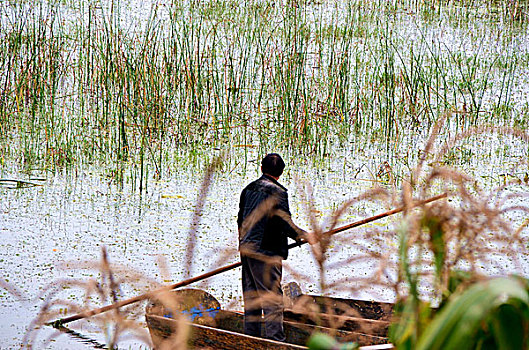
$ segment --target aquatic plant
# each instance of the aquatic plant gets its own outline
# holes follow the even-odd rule
[[[246,157],[248,147],[257,147],[261,153],[273,145],[287,151],[323,160],[335,146],[380,143],[388,157],[399,154],[413,135],[426,135],[445,108],[456,108],[455,130],[488,123],[513,124],[527,116],[512,93],[527,67],[522,46],[528,6],[522,2],[468,1],[443,3],[423,1],[315,3],[308,1],[280,4],[255,0],[238,7],[231,1],[175,3],[165,6],[153,3],[141,20],[127,16],[130,10],[124,2],[83,1],[77,4],[41,0],[30,6],[21,1],[1,3],[3,29],[1,34],[0,65],[5,73],[0,79],[0,148],[3,159],[14,160],[25,168],[40,167],[55,169],[78,164],[97,163],[109,167],[117,182],[132,176],[137,188],[143,190],[149,177],[161,178],[173,162],[195,162],[198,157],[207,157],[212,148],[220,148],[235,156],[226,159],[234,164],[240,155]],[[405,13],[412,10],[429,18],[426,22]],[[470,22],[476,25],[475,30],[465,31]],[[481,12],[483,3],[491,12]]]
[[[447,166],[435,166],[423,174],[427,155],[432,152],[438,132],[451,113],[447,113],[436,124],[417,165],[399,193],[392,193],[382,188],[348,202],[334,214],[330,223],[331,228],[347,211],[359,206],[365,200],[401,198],[408,207],[402,219],[394,222],[394,228],[387,230],[372,228],[356,231],[344,237],[321,237],[319,246],[323,253],[314,253],[320,268],[320,289],[326,290],[355,292],[375,286],[393,287],[396,301],[389,339],[398,349],[463,348],[489,347],[523,348],[527,346],[529,318],[528,280],[524,277],[512,276],[512,272],[522,273],[520,258],[528,252],[527,236],[528,220],[523,220],[529,211],[526,201],[528,194],[526,186],[519,187],[520,181],[514,180],[501,185],[490,193],[480,188],[470,176]],[[435,164],[462,141],[480,134],[496,133],[516,137],[525,142],[529,137],[527,133],[509,128],[477,127],[459,135],[437,149]],[[373,270],[362,278],[342,277],[329,283],[328,279],[338,267],[353,267],[360,261],[373,263]],[[448,201],[436,201],[412,210],[413,197],[422,198],[436,188],[449,192]],[[358,252],[349,259],[333,262],[329,247],[335,245],[348,245],[359,246]],[[486,276],[485,271],[495,270],[500,277]],[[511,327],[508,319],[515,320],[516,326]],[[317,311],[312,321],[318,322]],[[323,231],[316,226],[315,233]]]
[[[517,344],[527,346],[527,332],[523,325],[529,322],[527,310],[527,281],[522,278],[509,277],[493,278],[484,276],[481,270],[484,266],[495,266],[500,272],[504,270],[498,263],[498,256],[504,257],[504,263],[519,268],[518,257],[527,249],[526,229],[528,222],[515,222],[511,225],[506,218],[517,212],[527,213],[529,209],[525,204],[510,204],[516,198],[527,198],[527,191],[502,195],[509,184],[500,187],[492,195],[486,196],[475,186],[469,186],[472,178],[448,168],[440,168],[434,170],[425,180],[425,190],[438,180],[452,182],[457,198],[453,198],[451,203],[435,203],[420,213],[408,213],[398,229],[399,241],[399,281],[396,286],[397,304],[394,323],[390,333],[390,338],[398,348],[406,349],[447,347],[472,348],[479,346],[517,348]],[[524,140],[528,139],[528,134],[506,128],[477,128],[457,137],[439,151],[438,159],[458,142],[477,133],[494,132],[509,134]],[[521,328],[515,327],[507,330],[504,317],[512,317],[520,321]],[[416,170],[420,171],[422,166],[420,162]],[[457,327],[459,321],[466,326]]]

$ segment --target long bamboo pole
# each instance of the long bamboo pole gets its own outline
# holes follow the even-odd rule
[[[203,274],[174,284],[168,285],[135,297],[117,302],[100,308],[87,311],[51,322],[48,324],[54,327],[59,327],[63,325],[77,320],[86,318],[128,305],[144,300],[152,298],[160,293],[185,286],[205,279],[221,273],[227,271],[234,269],[240,266],[242,262],[237,262],[219,268]],[[326,232],[327,235],[333,235],[355,227],[357,227],[403,211],[405,207],[400,207],[338,228]],[[414,203],[411,207],[417,207],[447,197],[446,193],[439,195],[420,201]],[[308,242],[305,241],[289,244],[288,249],[300,246]]]

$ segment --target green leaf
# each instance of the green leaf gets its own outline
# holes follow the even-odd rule
[[[490,323],[491,328],[498,349],[523,349],[525,344],[527,343],[527,334],[526,330],[528,322],[527,321],[527,313],[525,316],[525,321],[521,306],[517,306],[510,304],[504,304],[499,306],[495,313],[491,318]]]
[[[353,350],[358,349],[359,345],[354,342],[342,343],[338,343],[334,338],[329,335],[321,333],[315,333],[308,339],[307,345],[310,350]]]
[[[418,337],[428,325],[431,320],[432,309],[429,303],[410,297],[404,301],[397,303],[394,309],[395,317],[401,321],[392,323],[389,330],[389,339],[393,344],[397,344],[399,349],[413,349]]]
[[[525,285],[517,278],[512,277],[508,278],[503,277],[493,279],[478,283],[459,294],[454,294],[450,301],[438,314],[420,338],[417,345],[417,350],[454,349],[469,349],[476,348],[478,341],[477,337],[484,323],[503,305],[512,305],[522,312],[524,324],[528,323],[529,317],[526,311],[529,307],[529,297]],[[516,336],[517,329],[496,328],[493,331],[499,330],[498,337],[507,337]]]

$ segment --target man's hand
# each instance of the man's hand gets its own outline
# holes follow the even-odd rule
[[[298,234],[298,238],[296,240],[298,243],[303,241],[307,242],[311,245],[313,245],[318,242],[318,240],[315,234],[311,232],[309,232],[303,231],[302,233]]]

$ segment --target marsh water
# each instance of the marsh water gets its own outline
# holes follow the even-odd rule
[[[197,232],[197,243],[191,271],[184,271],[184,258],[187,238],[203,175],[202,169],[184,169],[177,176],[150,184],[147,192],[142,195],[130,191],[130,186],[125,184],[122,189],[102,174],[87,170],[66,171],[55,174],[38,173],[32,176],[44,179],[41,186],[23,189],[2,189],[1,214],[2,253],[0,258],[4,279],[20,291],[20,298],[2,290],[2,347],[14,347],[19,343],[43,302],[38,296],[52,284],[66,279],[85,280],[98,277],[97,266],[83,266],[84,262],[97,263],[100,258],[102,246],[107,246],[110,263],[127,266],[139,274],[127,273],[122,278],[131,279],[131,290],[123,290],[124,298],[143,293],[153,286],[149,279],[162,283],[172,283],[185,279],[187,273],[193,276],[238,260],[236,222],[238,195],[244,184],[259,175],[256,168],[244,175],[238,170],[216,174],[211,186]],[[347,172],[330,168],[313,174],[307,169],[290,169],[283,183],[291,188],[291,203],[294,220],[302,226],[307,226],[306,212],[298,185],[310,184],[313,188],[318,208],[324,213],[371,185],[369,181],[364,182],[352,180],[353,167]],[[200,284],[226,305],[241,309],[240,271],[234,270],[212,278]],[[293,269],[305,272],[309,283],[302,283],[306,292],[317,292],[317,282],[310,279],[312,260],[308,248],[299,248],[292,252],[288,263]],[[63,334],[48,346],[60,348],[80,346],[77,342],[70,343]],[[89,325],[78,327],[72,323],[72,328],[89,335],[104,344],[101,334],[91,334]],[[73,302],[82,296],[72,288],[61,295]],[[163,275],[158,259],[165,260],[168,275]],[[51,329],[40,332],[45,336],[38,339],[42,342],[52,333]],[[374,212],[376,208],[368,208],[366,214]],[[39,349],[42,343],[35,342],[35,346]],[[352,246],[343,252],[351,252]],[[295,174],[299,180],[292,180]]]
[[[426,155],[425,174],[441,164],[471,176],[475,188],[488,193],[488,204],[514,193],[529,193],[529,147],[523,138],[489,130],[491,126],[505,126],[526,134],[529,123],[529,38],[525,22],[510,24],[509,15],[496,17],[481,9],[455,5],[437,18],[426,6],[405,4],[386,13],[370,3],[343,2],[276,5],[272,2],[249,2],[253,12],[243,12],[234,1],[204,2],[196,11],[176,9],[182,17],[167,17],[170,3],[148,1],[64,3],[59,20],[43,31],[59,26],[59,33],[73,23],[101,25],[96,33],[80,26],[73,35],[56,36],[64,69],[35,75],[60,78],[39,90],[34,79],[16,80],[28,74],[34,55],[5,59],[3,67],[15,67],[18,61],[29,64],[2,76],[1,87],[16,81],[1,101],[0,178],[0,348],[18,348],[28,343],[37,349],[86,349],[105,344],[115,329],[95,321],[75,321],[69,325],[78,335],[62,334],[47,326],[35,329],[36,316],[49,302],[62,301],[56,318],[71,314],[76,305],[97,307],[111,302],[96,299],[102,250],[105,246],[113,272],[121,284],[118,297],[124,300],[165,284],[174,283],[238,260],[236,220],[240,190],[259,175],[259,158],[269,150],[283,153],[288,169],[279,181],[288,188],[293,220],[303,228],[313,229],[312,222],[326,229],[334,212],[348,201],[378,186],[396,195],[394,202],[356,201],[338,223],[345,224],[389,210],[399,202],[398,193],[423,154],[432,125],[447,110],[451,111],[430,155]],[[382,243],[362,240],[362,233],[375,229],[385,233],[395,231],[399,215],[339,235],[330,243],[324,276],[329,288],[321,289],[321,276],[308,246],[294,249],[285,263],[284,282],[297,281],[304,292],[394,302],[395,293],[390,287],[360,285],[377,271],[376,259],[350,260],[371,248],[395,263],[397,240],[386,236]],[[122,62],[122,56],[105,55],[103,39],[90,54],[83,56],[84,40],[119,36],[111,49],[127,44],[131,58],[139,51],[158,52],[140,41],[158,28],[161,42],[179,44],[164,53],[195,50],[175,72],[202,74],[200,68],[216,53],[220,58],[196,81],[213,83],[199,93],[177,80],[163,81],[163,123],[138,106],[151,103],[150,110],[161,111],[148,97],[138,101],[110,84],[100,89],[102,71],[109,82],[116,77],[108,62]],[[241,310],[240,270],[236,269],[192,285],[209,291],[225,308]],[[518,273],[529,278],[529,258],[511,253],[517,257],[497,255],[480,271],[488,275]],[[139,322],[138,333],[125,332],[118,342],[120,348],[148,348],[141,305],[126,311]],[[2,28],[17,29],[17,23],[30,23],[29,8],[3,5]],[[203,198],[200,194],[208,163],[217,155],[226,160],[214,173]],[[474,134],[456,142],[437,159],[438,152],[448,141],[475,126]],[[517,211],[506,218],[515,228],[528,219]],[[184,31],[182,36],[165,37],[165,22]],[[527,196],[505,201],[504,206],[527,205]],[[289,15],[303,23],[289,37]],[[186,261],[190,237],[196,238],[191,261]],[[159,91],[148,84],[132,87],[155,94]],[[443,184],[433,184],[431,195],[444,191]],[[281,9],[304,8],[303,15],[287,11]],[[218,45],[218,49],[202,53],[199,48]],[[200,38],[184,49],[186,38]],[[187,29],[189,18],[202,20]],[[87,289],[93,291],[91,300],[83,300]],[[229,24],[245,22],[245,31]],[[394,279],[395,270],[387,269],[387,279]],[[156,2],[156,21],[149,22]],[[115,4],[122,5],[119,11],[108,13]],[[269,15],[274,21],[258,22]],[[295,59],[282,61],[291,52]],[[135,57],[124,66],[136,65]],[[350,21],[355,33],[347,33]],[[273,71],[283,64],[289,69]],[[149,77],[167,76],[150,72]],[[120,152],[128,148],[128,159]],[[335,76],[345,80],[336,85]],[[134,76],[129,79],[151,82]],[[165,90],[174,83],[175,91]]]
[[[260,175],[254,162],[245,173],[238,169],[216,173],[210,186],[196,232],[197,239],[190,271],[184,258],[192,220],[204,174],[203,169],[184,168],[175,176],[159,181],[152,180],[147,189],[141,196],[126,183],[121,187],[103,174],[89,169],[66,170],[52,174],[38,172],[31,175],[41,186],[18,189],[1,188],[0,216],[2,241],[0,260],[3,278],[21,294],[16,296],[6,290],[1,293],[2,348],[17,348],[48,295],[44,290],[55,285],[62,289],[54,296],[75,303],[81,302],[83,288],[73,285],[60,285],[67,280],[86,281],[98,279],[99,270],[95,265],[101,258],[101,247],[107,247],[110,263],[116,266],[116,276],[125,280],[121,291],[123,299],[143,293],[159,284],[174,283],[238,260],[237,247],[236,217],[239,192],[247,182]],[[367,156],[335,154],[328,166],[313,167],[295,160],[287,160],[291,165],[281,182],[289,188],[291,208],[295,222],[306,229],[310,227],[309,217],[313,215],[323,227],[334,210],[346,201],[382,182],[372,175],[379,161],[375,155]],[[357,231],[345,233],[328,251],[330,269],[324,273],[329,282],[347,277],[352,281],[325,291],[329,295],[393,301],[393,290],[384,287],[355,289],[355,280],[370,275],[377,263],[368,261],[340,266],[339,262],[357,254]],[[306,293],[321,293],[317,267],[307,246],[293,250],[285,265],[284,282],[297,281]],[[228,308],[241,309],[240,271],[236,269],[211,278],[192,286],[206,289]],[[32,342],[36,348],[80,348],[93,347],[95,343],[65,334],[57,336],[50,327],[43,327]],[[485,164],[466,164],[467,172],[477,172],[482,185],[501,185],[502,174],[525,156],[522,152],[508,159],[502,158],[502,163],[490,168]],[[354,207],[340,221],[344,224],[391,209],[380,203],[366,203]],[[487,266],[486,273],[493,274],[517,272],[529,276],[529,262],[524,257],[522,266],[515,266],[505,257],[500,256],[498,266]],[[105,334],[89,321],[75,321],[70,327],[89,339],[105,344]],[[147,345],[140,340],[130,339],[130,335],[119,342],[121,348],[136,348]],[[311,187],[314,209],[308,213],[306,192]],[[394,218],[371,224],[390,229]],[[10,173],[9,177],[28,178],[27,174]],[[524,217],[513,217],[514,221],[523,221]],[[516,190],[527,191],[523,184]],[[132,312],[141,314],[141,308]]]

